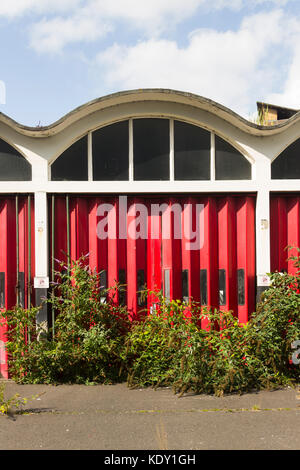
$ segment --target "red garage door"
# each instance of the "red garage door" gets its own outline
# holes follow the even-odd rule
[[[108,197],[96,196],[64,196],[54,195],[49,198],[50,230],[50,252],[52,269],[59,268],[54,259],[65,260],[68,253],[73,260],[88,253],[89,266],[102,272],[102,282],[107,286],[113,286],[117,281],[126,285],[126,292],[120,295],[119,302],[126,303],[132,316],[136,317],[145,306],[142,298],[137,292],[145,286],[152,290],[162,290],[166,297],[186,300],[192,298],[204,305],[219,307],[223,310],[233,310],[242,322],[246,322],[255,307],[255,197],[251,195],[245,196],[135,196]],[[151,298],[147,307],[151,308]]]
[[[271,222],[270,226],[271,242],[271,272],[277,271],[295,273],[296,269],[293,262],[287,259],[291,256],[298,254],[296,250],[287,251],[287,246],[300,247],[300,194],[278,195],[275,194],[271,196]]]
[[[23,307],[27,308],[31,303],[32,299],[32,288],[34,276],[34,217],[33,196],[0,196],[0,307],[2,311],[6,309],[11,309],[18,304]],[[7,326],[4,324],[0,329],[0,372],[3,377],[7,378],[7,356],[5,348]]]

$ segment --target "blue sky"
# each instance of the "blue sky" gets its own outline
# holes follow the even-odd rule
[[[0,104],[0,111],[25,125],[48,125],[78,106],[90,100],[117,91],[148,87],[169,88],[192,92],[218,102],[249,119],[256,110],[256,101],[270,102],[300,109],[300,0],[153,0],[149,2],[133,0],[4,0],[0,3],[1,64],[0,79],[6,90],[5,104]]]

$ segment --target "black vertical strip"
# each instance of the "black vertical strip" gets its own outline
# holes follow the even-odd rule
[[[238,295],[238,305],[241,305],[239,306],[245,305],[245,270],[243,269],[238,269],[237,271],[237,275]]]
[[[5,308],[5,272],[1,272],[0,275],[0,308],[3,309]]]
[[[182,270],[182,298],[183,302],[188,302],[189,300],[189,287],[188,270]]]
[[[119,292],[119,305],[121,306],[125,306],[127,303],[127,298],[126,279],[126,273],[125,269],[119,269],[119,283],[121,286]]]
[[[222,305],[226,305],[226,273],[225,269],[220,269],[219,272],[219,304]]]
[[[106,270],[102,270],[100,273],[100,294],[101,302],[104,303],[106,302],[107,298],[106,290],[107,288],[107,272]]]
[[[137,284],[138,298],[138,302],[137,302],[139,307],[143,307],[146,305],[146,301],[145,296],[140,292],[143,291],[145,288],[145,273],[143,269],[139,269],[137,273]]]
[[[201,269],[200,272],[200,301],[201,305],[207,305],[207,269]]]
[[[18,293],[18,304],[21,308],[25,308],[25,273],[23,272],[19,272],[18,279],[18,286],[19,284]]]

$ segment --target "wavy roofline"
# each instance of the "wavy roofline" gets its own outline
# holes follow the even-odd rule
[[[230,109],[210,99],[189,92],[185,92],[171,89],[151,88],[145,89],[137,89],[118,92],[107,95],[93,100],[81,105],[68,113],[61,118],[50,125],[34,127],[22,125],[3,113],[0,113],[0,121],[12,128],[19,133],[31,137],[38,137],[40,138],[52,136],[57,134],[82,118],[100,110],[126,103],[146,101],[159,101],[179,103],[195,107],[210,112],[218,117],[223,119],[238,128],[250,134],[260,136],[270,136],[281,132],[300,120],[300,111],[288,119],[280,123],[269,126],[258,125],[249,121]]]

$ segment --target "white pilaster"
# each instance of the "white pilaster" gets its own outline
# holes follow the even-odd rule
[[[256,261],[257,283],[257,287],[267,287],[269,284],[269,279],[266,273],[270,273],[270,194],[268,190],[259,190],[257,194],[256,217]]]
[[[47,192],[36,192],[35,195],[35,288],[48,288],[49,279],[48,276],[48,231],[47,196]]]

